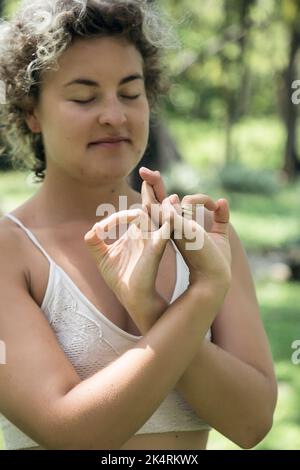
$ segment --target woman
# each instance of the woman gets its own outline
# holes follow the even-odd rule
[[[35,158],[33,171],[44,182],[35,195],[0,221],[1,266],[0,271],[0,330],[7,349],[7,365],[0,366],[2,427],[8,449],[205,449],[210,427],[214,428],[245,449],[256,445],[270,429],[276,400],[276,385],[269,347],[259,315],[253,284],[243,249],[229,221],[229,210],[226,200],[213,201],[202,194],[186,196],[182,202],[174,195],[167,199],[160,173],[140,169],[143,182],[142,194],[132,191],[126,179],[142,157],[147,145],[150,114],[164,88],[160,57],[163,46],[158,13],[139,0],[88,1],[80,0],[59,0],[55,2],[39,1],[24,2],[15,17],[1,28],[1,78],[7,85],[7,105],[2,111],[2,120],[8,124],[4,135],[18,157],[22,141]],[[204,230],[195,218],[195,212],[180,212],[183,206],[199,203],[206,207]],[[202,249],[187,249],[192,236],[205,242]]]

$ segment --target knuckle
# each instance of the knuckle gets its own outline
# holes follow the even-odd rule
[[[188,204],[192,204],[193,200],[193,196],[189,195],[185,195],[187,196],[184,196],[181,203],[182,203],[182,205]]]
[[[211,199],[208,195],[201,193],[197,195],[198,198],[202,200],[209,200]]]
[[[144,218],[146,215],[145,211],[141,208],[137,208],[139,209],[136,209],[136,216],[139,218]]]

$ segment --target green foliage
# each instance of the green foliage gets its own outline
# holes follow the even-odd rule
[[[239,124],[234,126],[233,133],[233,137],[234,159],[244,165],[255,170],[277,170],[281,169],[282,152],[284,144],[284,132],[282,124],[277,119],[273,118],[249,119],[242,120]],[[173,116],[168,116],[168,125],[172,134],[185,161],[193,167],[203,170],[221,169],[224,165],[224,154],[225,132],[224,126],[214,121],[200,120],[193,120],[189,119],[183,120]]]
[[[14,171],[10,172],[0,173],[0,214],[11,210],[22,203],[25,200],[35,193],[39,186],[31,183],[32,179],[30,175],[26,173],[22,172],[17,172]]]
[[[190,116],[209,119],[224,119],[228,107],[234,100],[239,111],[248,115],[277,114],[278,74],[286,68],[289,46],[289,24],[283,21],[282,11],[276,0],[237,1],[213,0],[205,0],[191,3],[190,0],[164,0],[163,6],[175,21],[182,44],[182,49],[169,52],[167,62],[171,69],[173,81],[179,86],[177,99],[168,101],[168,111],[184,116]],[[249,4],[247,16],[243,21],[242,6]],[[214,103],[220,103],[219,107],[223,112],[215,115]]]
[[[226,165],[220,172],[219,174],[221,185],[227,191],[272,195],[279,189],[276,175],[267,171],[252,170],[238,163]]]
[[[214,189],[216,186],[216,182],[212,175],[204,171],[200,171],[184,162],[173,164],[166,171],[162,173],[166,188],[168,194],[178,194],[180,198],[187,194],[199,193],[201,187],[201,192],[209,194],[214,186]]]
[[[16,9],[18,5],[20,2],[20,0],[6,0],[5,4],[5,8],[4,11],[5,15],[9,16],[10,17]]]

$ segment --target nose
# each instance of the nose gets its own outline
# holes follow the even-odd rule
[[[116,127],[123,125],[127,121],[127,117],[124,109],[124,105],[116,98],[110,98],[101,102],[99,113],[98,120],[101,125],[110,125]]]

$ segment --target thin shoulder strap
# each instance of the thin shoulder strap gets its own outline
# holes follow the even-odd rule
[[[21,221],[11,214],[9,213],[6,214],[4,214],[4,217],[6,217],[10,219],[14,222],[21,227],[31,240],[41,251],[45,256],[48,260],[50,264],[54,262],[38,241],[34,235],[29,229],[25,227]]]

